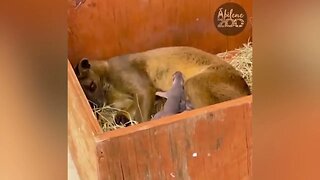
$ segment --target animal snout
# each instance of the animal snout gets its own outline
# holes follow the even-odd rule
[[[96,101],[96,105],[99,107],[103,107],[104,105],[104,101],[100,99],[97,99]]]

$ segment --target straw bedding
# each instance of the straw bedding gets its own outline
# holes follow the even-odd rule
[[[243,78],[244,78],[250,89],[252,92],[252,66],[253,68],[252,61],[252,42],[248,42],[247,44],[243,44],[243,47],[240,48],[233,51],[231,59],[230,64],[234,67],[241,73]],[[224,59],[226,59],[230,58],[229,54],[231,53],[227,51],[227,52],[222,53],[218,54],[218,56]]]

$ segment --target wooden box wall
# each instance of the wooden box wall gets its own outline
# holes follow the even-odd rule
[[[252,31],[250,19],[252,15],[252,1],[234,0],[246,9],[249,21],[244,31],[235,36],[226,36],[220,33],[215,29],[212,18],[216,8],[227,1],[217,0],[205,0],[201,1],[187,0],[126,0],[82,0],[76,2],[83,2],[78,8],[74,8],[75,2],[70,0],[68,14],[69,54],[68,75],[68,139],[72,157],[82,179],[88,180],[103,179],[115,180],[120,179],[201,179],[250,179],[252,175],[251,167],[252,147],[251,122],[251,110],[252,96],[245,97],[169,117],[159,121],[148,122],[111,132],[103,133],[94,116],[73,71],[72,66],[83,57],[105,59],[117,55],[141,51],[165,46],[184,45],[196,47],[212,53],[216,53],[234,49],[246,42],[251,35]]]
[[[236,48],[247,42],[252,33],[252,0],[235,0],[231,1],[219,0],[203,0],[199,1],[195,0],[69,0],[68,17],[68,36],[69,58],[72,64],[77,62],[83,57],[98,59],[105,59],[114,56],[126,53],[132,53],[165,46],[187,45],[202,49],[211,53],[217,53]],[[234,36],[227,36],[219,32],[214,25],[214,14],[218,7],[227,2],[234,2],[240,4],[245,10],[247,14],[247,24],[244,30],[240,33]],[[76,2],[81,2],[85,2],[75,8]]]

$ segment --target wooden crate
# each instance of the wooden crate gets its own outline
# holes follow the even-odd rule
[[[68,33],[69,37],[68,42],[70,63],[74,64],[84,57],[96,59],[104,59],[126,53],[130,53],[142,51],[159,47],[169,46],[186,45],[191,46],[213,53],[217,53],[238,48],[242,43],[247,42],[252,33],[252,0],[233,0],[232,2],[238,3],[245,9],[247,16],[247,24],[244,30],[239,34],[232,36],[227,36],[219,32],[216,28],[214,22],[214,14],[219,6],[230,1],[220,0],[131,0],[69,0],[68,21]],[[81,2],[85,1],[75,9],[75,2]]]
[[[69,2],[68,18],[69,48],[68,77],[68,140],[70,151],[81,178],[85,180],[111,180],[126,179],[130,180],[157,179],[197,179],[201,180],[218,179],[251,179],[252,173],[251,167],[252,149],[251,121],[252,117],[251,108],[252,96],[245,97],[183,113],[156,121],[152,121],[106,133],[103,132],[93,114],[72,68],[83,56],[96,59],[104,59],[120,54],[136,52],[159,47],[181,45],[186,45],[196,47],[212,53],[216,53],[236,48],[247,41],[251,34],[251,25],[249,20],[245,30],[236,36],[226,36],[218,32],[214,27],[212,17],[215,10],[226,1],[218,0],[204,0],[200,2],[192,0],[154,0],[132,0],[128,1],[120,0],[78,0]],[[252,15],[252,1],[235,0],[246,9],[249,19]],[[83,2],[78,8],[74,8],[75,2]]]

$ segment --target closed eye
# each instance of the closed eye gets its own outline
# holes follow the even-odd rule
[[[93,92],[95,91],[97,87],[96,84],[92,81],[89,87],[89,89],[92,93]]]

